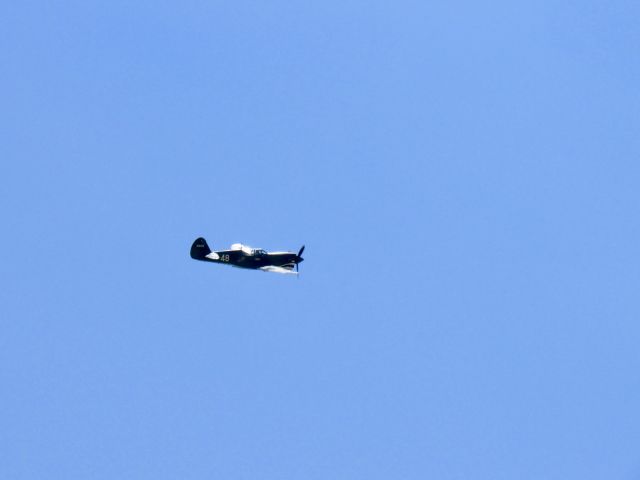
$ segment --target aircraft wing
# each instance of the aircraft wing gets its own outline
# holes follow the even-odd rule
[[[267,272],[271,272],[276,273],[294,275],[298,275],[298,272],[285,268],[276,266],[265,266],[260,268],[260,270]]]

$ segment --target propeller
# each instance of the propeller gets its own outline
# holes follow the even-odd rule
[[[304,244],[299,251],[297,255],[296,268],[296,272],[300,271],[299,270],[299,263],[304,260],[301,256],[305,248]]]

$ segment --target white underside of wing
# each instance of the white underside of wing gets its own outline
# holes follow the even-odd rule
[[[275,266],[263,266],[265,267],[260,267],[260,270],[267,272],[271,272],[276,273],[292,275],[298,275],[298,272],[292,271],[292,270],[281,267]]]

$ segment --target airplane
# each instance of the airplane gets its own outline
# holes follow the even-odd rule
[[[232,244],[229,250],[212,251],[204,238],[200,237],[195,240],[191,247],[190,255],[192,259],[210,262],[228,264],[239,268],[258,269],[267,272],[298,275],[298,265],[304,260],[301,256],[305,248],[304,244],[297,254],[292,252],[267,252],[262,249],[255,249],[239,243]]]

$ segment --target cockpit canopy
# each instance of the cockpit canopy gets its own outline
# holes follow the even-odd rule
[[[266,251],[262,249],[254,249],[251,247],[240,243],[236,243],[231,245],[231,250],[239,250],[248,255],[259,256],[263,256],[268,255]]]

